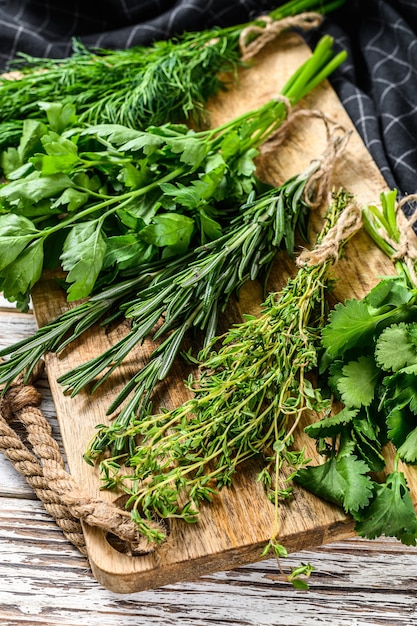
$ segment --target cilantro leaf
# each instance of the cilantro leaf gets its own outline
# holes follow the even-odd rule
[[[371,315],[367,305],[363,300],[352,299],[342,303],[337,303],[329,315],[329,321],[322,332],[322,344],[331,356],[336,356],[341,355],[348,349],[365,340],[374,330],[378,322],[378,318]]]
[[[68,272],[66,279],[71,285],[68,290],[68,300],[71,301],[86,297],[90,294],[103,265],[103,261],[106,249],[106,244],[100,229],[97,225],[97,221],[93,220],[88,222],[82,222],[75,225],[70,231],[64,243],[61,259],[63,269]]]
[[[375,392],[375,388],[379,378],[379,371],[371,357],[361,356],[357,361],[351,361],[343,366],[340,378],[338,379],[337,388],[344,404],[353,407],[369,406],[374,398]]]
[[[298,471],[295,480],[299,484],[321,498],[339,505],[348,513],[354,514],[360,509],[368,505],[372,495],[372,482],[367,475],[369,469],[365,462],[358,460],[355,455],[338,458],[333,457],[323,464],[316,466],[309,466]]]
[[[414,417],[403,407],[395,406],[388,414],[386,418],[387,429],[387,436],[397,448],[401,446],[414,426]]]
[[[417,462],[417,428],[414,428],[407,436],[403,444],[397,449],[397,453],[404,462],[413,464]]]
[[[397,371],[406,366],[417,364],[417,351],[416,347],[411,341],[407,324],[403,323],[394,324],[384,329],[378,338],[375,349],[375,356],[377,364],[383,369],[387,371]]]
[[[400,307],[400,306],[409,302],[412,297],[412,293],[408,287],[406,282],[403,277],[395,276],[381,279],[364,298],[364,301],[369,305],[375,309],[379,309],[384,306]]]
[[[355,530],[360,536],[372,539],[382,535],[395,537],[408,545],[416,545],[417,525],[417,518],[404,474],[397,470],[388,475],[384,484],[375,484],[374,493],[375,495],[369,507],[365,510],[361,519],[356,523]]]
[[[377,438],[368,438],[361,429],[363,423],[351,431],[351,436],[355,443],[355,450],[359,457],[365,461],[370,471],[377,472],[381,471],[384,469],[386,462],[381,450],[381,444]]]
[[[358,413],[359,409],[355,409],[343,407],[339,412],[329,417],[320,420],[311,424],[305,428],[305,432],[311,437],[315,439],[330,437],[334,437],[344,429],[345,429],[347,425],[351,423],[353,419]]]

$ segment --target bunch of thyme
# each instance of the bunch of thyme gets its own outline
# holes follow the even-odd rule
[[[74,53],[67,59],[36,59],[23,54],[14,66],[23,73],[20,78],[0,79],[0,146],[14,145],[23,119],[39,117],[38,103],[44,101],[57,101],[74,104],[83,120],[92,123],[119,123],[135,128],[193,119],[199,125],[206,120],[205,102],[226,85],[219,75],[227,71],[232,81],[240,64],[239,36],[246,25],[238,25],[222,29],[218,28],[184,34],[176,38],[157,42],[149,46],[138,46],[125,50],[100,50],[88,51],[81,43],[74,41]],[[307,11],[328,12],[343,4],[344,0],[292,0],[272,11],[270,18],[278,20]],[[261,20],[253,23],[264,26]]]
[[[195,395],[180,407],[133,422],[128,430],[129,436],[137,441],[136,448],[128,455],[104,459],[100,464],[104,486],[108,488],[121,487],[129,496],[127,506],[138,523],[156,514],[163,518],[177,517],[189,522],[197,522],[199,501],[210,500],[217,490],[232,483],[233,476],[242,463],[253,457],[264,457],[266,464],[260,475],[276,510],[275,527],[265,553],[271,548],[281,557],[283,549],[276,539],[279,529],[278,500],[290,493],[290,489],[281,489],[278,482],[284,463],[296,469],[305,463],[303,452],[291,450],[297,423],[306,409],[321,409],[328,404],[307,378],[317,365],[320,331],[325,321],[325,296],[329,270],[335,259],[331,256],[317,264],[305,264],[279,293],[271,293],[263,304],[263,314],[259,317],[249,316],[220,338],[221,348],[214,350],[214,340],[200,354],[202,374],[197,382],[189,377],[188,384]],[[318,246],[351,201],[351,195],[340,190],[334,197],[327,213],[324,226],[317,239]]]

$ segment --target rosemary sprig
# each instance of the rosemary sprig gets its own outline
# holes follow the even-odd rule
[[[135,128],[145,128],[149,126],[192,119],[200,125],[206,119],[205,102],[226,85],[219,76],[226,71],[232,80],[240,63],[239,36],[246,24],[221,29],[217,28],[183,35],[166,41],[159,41],[150,46],[139,46],[125,50],[110,51],[106,50],[88,51],[80,43],[75,41],[73,55],[66,59],[38,59],[23,55],[15,64],[24,75],[19,79],[0,79],[0,146],[14,145],[16,130],[24,119],[39,117],[38,103],[44,101],[70,102],[75,105],[83,120],[92,123],[118,123]],[[272,19],[277,20],[306,11],[329,12],[343,4],[345,0],[292,0],[271,12]]]
[[[289,494],[289,489],[280,489],[278,481],[283,464],[296,468],[305,463],[303,453],[291,450],[297,424],[306,409],[323,408],[327,403],[306,377],[317,365],[320,330],[325,320],[325,296],[328,273],[335,258],[329,258],[322,263],[303,266],[280,293],[271,293],[263,304],[264,312],[260,317],[248,316],[244,322],[235,326],[221,338],[221,347],[216,351],[212,342],[200,354],[202,374],[197,382],[190,377],[188,384],[194,393],[193,397],[178,408],[132,422],[127,435],[138,444],[130,454],[103,459],[100,464],[104,486],[108,488],[119,487],[130,496],[127,506],[136,521],[156,514],[164,518],[177,517],[189,522],[197,521],[199,501],[211,499],[213,494],[225,485],[230,485],[239,466],[250,458],[266,456],[266,464],[259,477],[268,486],[269,495],[275,503],[276,519],[270,545],[278,556],[282,556],[282,546],[277,542],[278,524],[278,499]],[[316,240],[319,244],[352,198],[342,191],[335,195],[327,213],[324,228]],[[95,455],[94,446],[85,453],[88,460]],[[121,464],[129,466],[128,474]]]
[[[0,382],[6,389],[23,370],[27,381],[34,367],[46,352],[58,353],[98,322],[105,327],[120,317],[132,320],[132,328],[128,335],[101,355],[63,376],[61,382],[76,393],[109,367],[102,379],[96,383],[96,388],[120,364],[130,351],[152,332],[157,321],[163,316],[164,321],[154,339],[166,332],[168,339],[153,354],[153,359],[115,401],[115,407],[131,392],[135,391],[130,411],[125,407],[117,422],[130,421],[132,407],[145,406],[155,385],[168,370],[180,346],[180,339],[191,325],[203,331],[208,342],[215,334],[219,312],[226,306],[229,297],[248,279],[256,279],[270,264],[278,248],[283,247],[292,255],[296,228],[307,239],[309,215],[308,198],[304,197],[306,186],[319,167],[319,162],[315,161],[304,173],[294,177],[276,189],[272,189],[257,197],[252,193],[231,221],[223,236],[197,247],[184,256],[148,263],[137,268],[134,277],[107,287],[64,313],[37,331],[33,336],[0,350],[0,357],[10,357],[0,363]],[[143,399],[141,389],[143,384],[146,393]]]

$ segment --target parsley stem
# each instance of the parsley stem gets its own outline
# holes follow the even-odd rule
[[[92,205],[76,214],[69,215],[60,222],[54,226],[46,228],[38,235],[45,238],[54,233],[67,227],[75,222],[81,221],[90,215],[102,210],[112,205],[117,205],[106,211],[105,215],[97,217],[97,221],[104,219],[124,206],[134,198],[139,197],[158,187],[162,184],[170,181],[176,178],[184,172],[185,166],[174,169],[159,179],[139,189],[127,192],[118,196],[112,196],[100,203]]]

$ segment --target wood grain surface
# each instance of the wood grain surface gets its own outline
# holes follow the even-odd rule
[[[271,533],[273,510],[256,480],[257,466],[253,463],[239,473],[234,488],[223,489],[212,505],[203,506],[199,523],[191,526],[178,522],[172,524],[168,541],[153,555],[131,557],[114,549],[100,530],[85,526],[85,532],[90,562],[94,575],[103,586],[116,593],[129,593],[170,584],[257,561]],[[88,466],[81,458],[97,424],[109,421],[104,414],[114,394],[147,359],[152,349],[151,341],[146,342],[93,397],[84,392],[72,399],[64,395],[55,378],[62,373],[94,356],[116,341],[127,330],[122,326],[106,332],[97,328],[59,356],[47,355],[47,370],[62,437],[71,473],[91,495],[115,499],[116,495],[101,492],[97,470]],[[212,125],[217,125],[274,97],[289,76],[309,54],[308,48],[294,35],[288,35],[265,50],[251,69],[242,72],[237,86],[210,103]],[[354,193],[359,204],[378,200],[385,183],[331,87],[327,84],[319,87],[302,105],[323,111],[352,132],[346,152],[335,166],[334,186],[342,186]],[[303,550],[352,536],[352,524],[337,507],[326,504],[298,487],[292,501],[282,508],[280,541],[291,551]],[[380,275],[392,273],[392,265],[372,244],[364,233],[359,233],[348,245],[343,259],[334,270],[337,281],[333,296],[340,300],[349,297],[361,297],[377,282]],[[304,169],[325,147],[326,135],[321,121],[306,119],[299,122],[284,144],[263,163],[262,176],[275,185]],[[33,302],[37,323],[41,326],[64,310],[67,304],[53,277],[46,276],[34,291]],[[182,382],[189,372],[179,360],[167,380],[157,389],[155,403],[170,408],[187,398]],[[221,324],[225,327],[241,319],[242,314],[258,310],[261,296],[259,285],[251,284],[244,291],[239,302],[232,302]],[[277,291],[295,270],[294,263],[279,254],[270,278],[269,289]],[[309,456],[316,456],[312,442],[300,434],[300,441],[306,444]],[[415,469],[407,471],[413,492],[417,494]],[[320,222],[319,214],[315,219],[316,227]]]

